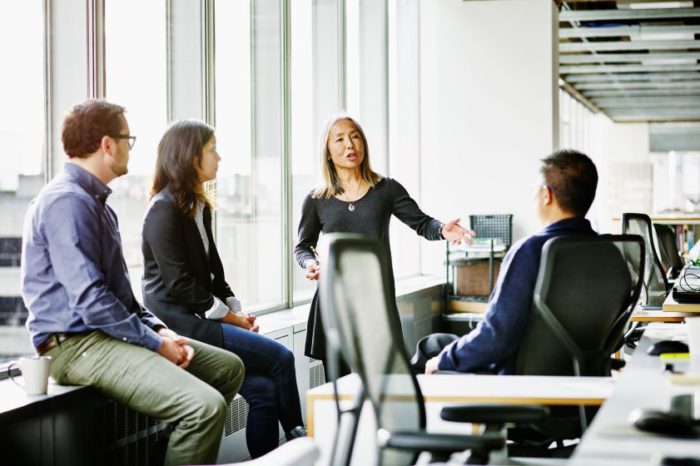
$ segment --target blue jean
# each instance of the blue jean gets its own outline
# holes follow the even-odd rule
[[[246,370],[245,378],[239,392],[249,405],[246,433],[246,442],[252,458],[261,456],[277,447],[279,438],[278,420],[286,434],[295,427],[303,425],[293,354],[283,345],[272,339],[230,324],[222,323],[224,348],[236,354],[244,363]]]

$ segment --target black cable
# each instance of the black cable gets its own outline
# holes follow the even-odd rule
[[[691,267],[686,267],[681,275],[677,278],[677,287],[680,291],[689,292],[700,292],[700,274],[695,272],[691,272]],[[688,279],[697,280],[696,284],[691,283]]]

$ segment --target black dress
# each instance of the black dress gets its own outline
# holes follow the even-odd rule
[[[334,197],[314,199],[309,193],[304,201],[298,233],[299,240],[294,252],[298,263],[303,269],[306,261],[315,257],[310,247],[315,247],[320,233],[326,234],[339,232],[363,234],[377,239],[384,245],[389,256],[389,265],[392,278],[390,296],[395,294],[389,237],[390,218],[392,214],[419,234],[429,240],[441,240],[441,223],[423,213],[401,184],[391,178],[383,178],[375,187],[370,189],[362,198],[352,203],[342,201]],[[307,327],[305,354],[311,358],[326,360],[325,337],[321,323],[317,289],[312,301]],[[354,206],[354,210],[349,210],[350,203]]]

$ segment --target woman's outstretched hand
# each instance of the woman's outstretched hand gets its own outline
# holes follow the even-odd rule
[[[306,278],[313,280],[318,280],[320,273],[320,265],[317,261],[309,260],[306,265]]]
[[[455,219],[443,225],[441,232],[443,237],[453,245],[457,246],[461,243],[468,245],[472,244],[471,238],[475,237],[476,233],[469,229],[463,228],[459,223],[460,219]]]

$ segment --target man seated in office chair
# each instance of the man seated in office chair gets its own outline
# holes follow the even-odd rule
[[[139,412],[174,425],[169,441],[164,464],[208,464],[216,461],[226,415],[226,404],[233,399],[244,378],[244,364],[233,353],[179,336],[137,302],[133,294],[122,250],[116,214],[106,202],[111,190],[106,184],[128,172],[129,152],[136,138],[131,135],[123,107],[99,100],[90,100],[73,107],[63,122],[62,143],[69,158],[62,172],[43,188],[28,210],[24,225],[21,275],[23,299],[29,311],[27,325],[37,354],[52,357],[50,375],[59,384],[92,386],[113,399]]]
[[[490,298],[484,318],[473,331],[444,348],[438,356],[429,360],[426,365],[426,374],[431,374],[439,370],[504,374],[512,374],[515,354],[522,340],[530,312],[543,246],[549,238],[565,235],[596,235],[589,222],[584,218],[594,200],[598,179],[596,167],[590,158],[583,154],[572,150],[560,150],[543,159],[541,169],[542,181],[537,186],[535,197],[537,215],[544,228],[541,232],[519,241],[506,254],[495,288]]]

